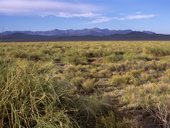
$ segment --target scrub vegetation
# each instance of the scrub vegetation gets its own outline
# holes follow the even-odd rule
[[[170,128],[170,46],[170,42],[156,41],[123,41],[101,42],[68,42],[16,43],[1,43],[0,46],[0,127],[3,128]]]

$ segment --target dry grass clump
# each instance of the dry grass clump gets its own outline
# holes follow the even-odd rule
[[[95,84],[96,80],[94,79],[86,79],[88,80],[84,81],[83,85],[82,83],[82,88],[87,92],[92,92],[94,88],[96,85]]]
[[[110,55],[106,57],[106,61],[111,62],[117,62],[123,60],[123,56],[124,52],[116,52],[112,54],[110,54]]]
[[[169,53],[170,45],[168,42],[139,42],[117,41],[115,42],[67,42],[21,43],[0,44],[0,127],[5,128],[45,128],[43,127],[52,128],[120,128],[169,128],[170,107],[169,103],[170,93],[170,51]]]
[[[111,80],[111,85],[115,86],[120,87],[123,85],[128,85],[130,81],[130,77],[126,75],[113,75],[112,79]]]
[[[87,97],[82,97],[72,96],[68,94],[72,89],[68,82],[56,79],[52,77],[47,79],[46,78],[46,72],[42,72],[39,74],[38,70],[43,70],[40,68],[44,68],[44,66],[41,66],[34,68],[34,63],[31,67],[26,61],[21,63],[22,62],[13,63],[12,67],[8,65],[4,66],[1,73],[1,80],[0,85],[1,89],[0,100],[0,109],[1,113],[0,120],[2,127],[7,127],[11,128],[16,127],[41,127],[63,127],[67,128],[76,127],[94,127],[97,120],[97,112],[99,117],[101,116],[100,113],[101,110],[100,106],[104,106],[99,101],[93,102],[96,98],[90,99]],[[86,80],[82,85],[83,89],[88,92],[94,87],[94,80]],[[74,86],[80,84],[81,78],[76,78],[73,84]],[[53,70],[52,68],[48,70]],[[86,119],[86,123],[84,122]]]
[[[87,58],[85,56],[81,56],[79,52],[73,51],[69,51],[71,52],[68,52],[65,58],[65,62],[68,63],[76,65],[82,64],[86,64],[87,62]]]
[[[141,86],[134,86],[134,85],[127,87],[124,91],[124,96],[121,98],[123,98],[125,102],[130,102],[127,104],[134,106],[146,106],[146,107],[154,105],[156,103],[161,103],[161,102],[163,103],[166,96],[168,96],[170,93],[170,88],[169,84],[159,83],[157,84],[152,83],[148,84],[145,84]]]
[[[170,50],[169,49],[165,47],[166,48],[158,47],[148,47],[144,49],[144,53],[152,55],[158,57],[162,56],[166,56],[170,55]]]
[[[33,61],[38,61],[43,60],[43,61],[48,59],[46,56],[41,53],[35,52],[29,53],[21,51],[16,51],[18,52],[14,53],[14,57],[22,59],[25,59]]]
[[[132,112],[137,114],[137,116],[143,116],[139,118],[141,122],[142,119],[144,121],[139,123],[141,124],[137,124],[143,127],[147,126],[148,127],[164,128],[168,128],[170,125],[170,108],[169,104],[170,92],[170,86],[169,84],[159,83],[157,84],[145,84],[142,86],[138,87],[134,86],[130,86],[126,88],[127,89],[123,91],[124,95],[122,97],[122,101],[127,104],[128,104],[128,108],[132,108],[133,111]],[[135,112],[135,108],[137,109]],[[150,123],[152,124],[147,124]]]
[[[82,77],[76,77],[71,80],[71,84],[77,88],[78,90],[82,89],[82,84],[84,80],[84,78]]]
[[[25,66],[25,68],[21,68],[14,64],[12,66],[6,65],[8,66],[4,67],[1,73],[1,84],[0,82],[1,91],[0,98],[1,96],[0,103],[0,107],[1,115],[0,120],[3,127],[7,127],[11,128],[16,127],[33,127],[39,124],[39,123],[43,124],[44,123],[48,127],[52,126],[53,127],[67,126],[68,127],[73,125],[71,121],[65,112],[56,112],[60,114],[55,113],[57,106],[55,108],[56,101],[60,102],[60,97],[66,95],[67,90],[64,91],[62,88],[65,88],[66,85],[63,84],[59,81],[55,81],[51,79],[46,81],[44,77],[36,72],[37,69],[30,68],[29,66]],[[51,120],[55,120],[56,121],[48,122],[47,120],[50,113],[53,114],[49,116],[51,116]]]

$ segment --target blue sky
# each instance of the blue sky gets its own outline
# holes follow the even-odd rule
[[[153,31],[159,33],[165,33],[170,34],[170,0],[0,0],[0,31],[15,30],[41,30],[64,29],[72,29],[93,28],[95,27],[113,29],[117,30],[119,29],[123,30],[126,29],[139,30],[141,31],[146,30]]]

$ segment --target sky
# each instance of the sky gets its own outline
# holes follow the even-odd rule
[[[170,0],[0,0],[0,31],[22,31],[26,30],[39,31],[44,31],[48,30],[59,29],[63,30],[70,29],[96,28],[106,28],[114,30],[121,30],[130,29],[140,31],[151,31],[164,34],[170,34]]]

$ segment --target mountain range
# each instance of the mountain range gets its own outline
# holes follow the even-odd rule
[[[79,41],[88,40],[86,41],[93,40],[91,41],[100,40],[170,40],[170,35],[167,35],[159,34],[149,31],[142,31],[124,30],[114,30],[95,28],[91,28],[93,29],[87,29],[75,30],[71,29],[65,30],[61,30],[57,29],[49,31],[8,31],[1,33],[0,32],[1,37],[0,41],[4,41],[8,42],[15,41]]]

